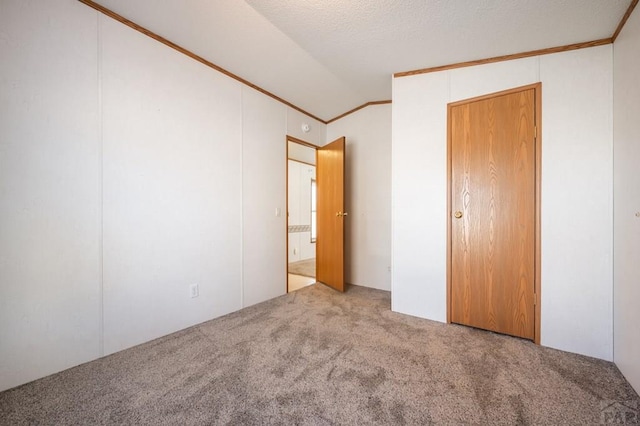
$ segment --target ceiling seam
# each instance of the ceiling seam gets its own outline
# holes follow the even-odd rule
[[[211,62],[183,47],[139,25],[92,0],[77,0],[80,2],[113,19],[183,54],[214,70],[219,72],[285,105],[303,114],[324,124],[328,122],[320,118],[262,88]]]
[[[637,5],[639,1],[640,0],[633,0],[630,5],[615,31],[611,38],[612,38],[612,42],[616,42],[615,41],[619,35],[630,16]]]
[[[376,105],[388,104],[392,103],[392,100],[381,100],[379,101],[375,101],[367,102],[355,108],[326,121],[326,124],[329,124],[347,116],[351,114],[369,106]]]

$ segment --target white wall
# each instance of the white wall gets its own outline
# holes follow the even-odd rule
[[[311,180],[316,178],[316,167],[290,159],[288,163],[288,222],[289,226],[302,225],[311,226]],[[316,243],[311,241],[311,231],[295,232],[288,231],[288,262],[294,262],[314,258],[316,255]],[[309,151],[314,151],[310,147]]]
[[[640,74],[640,12],[636,10],[631,16],[614,45],[614,217],[614,325],[614,361],[635,389],[640,393],[640,333],[637,328],[640,323],[640,268],[637,263],[640,258],[640,185],[640,120],[640,86],[637,79]]]
[[[104,226],[103,278],[104,282],[104,333],[105,355],[169,333],[240,308],[241,216],[242,160],[241,84],[229,80],[188,58],[113,20],[101,17]],[[200,297],[189,298],[189,285],[198,283]]]
[[[0,188],[0,391],[98,357],[101,353],[100,246],[100,149],[98,127],[97,53],[97,19],[95,13],[77,2],[70,0],[61,7],[60,2],[4,1],[0,2]]]
[[[346,138],[345,208],[349,215],[345,222],[345,279],[348,283],[390,291],[391,236],[391,104],[369,106],[327,125],[327,143],[342,136]]]
[[[287,107],[247,87],[243,87],[243,230],[243,306],[252,305],[286,293],[287,280],[286,272],[286,122]]]
[[[287,134],[303,141],[317,146],[321,146],[325,144],[327,126],[293,109],[289,108],[287,110]],[[309,131],[305,132],[303,129],[303,125],[309,125]]]
[[[0,391],[285,293],[286,289],[286,225],[284,213],[286,182],[286,135],[297,133],[304,121],[313,126],[307,135],[315,141],[325,141],[325,126],[126,27],[73,0],[46,2],[7,0],[0,3],[0,183]],[[189,285],[198,283],[200,297],[189,298]]]
[[[542,198],[542,289],[541,338],[544,345],[605,359],[612,360],[613,299],[612,276],[613,255],[612,238],[613,211],[612,178],[613,169],[612,146],[613,127],[612,110],[612,46],[605,46],[586,50],[540,57],[540,78],[543,83]]]
[[[446,321],[446,103],[542,81],[543,108],[542,127],[542,262],[541,341],[543,345],[605,359],[612,360],[612,127],[612,49],[610,45],[588,49],[393,79],[392,197],[392,249],[393,255],[392,310],[439,321]]]

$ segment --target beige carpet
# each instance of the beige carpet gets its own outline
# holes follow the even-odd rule
[[[599,425],[602,407],[632,407],[639,402],[636,394],[612,363],[537,346],[529,342],[460,326],[442,324],[390,312],[390,293],[353,286],[344,295],[317,284],[261,304],[23,386],[0,394],[0,423],[4,425],[47,424],[207,425],[212,424],[252,425],[272,424],[329,425],[409,424],[414,425]]]
[[[310,259],[302,260],[303,261],[292,262],[288,264],[288,273],[310,277],[315,277],[316,271],[316,261],[315,257]]]

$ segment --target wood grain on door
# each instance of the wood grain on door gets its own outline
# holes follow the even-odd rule
[[[536,93],[535,88],[449,105],[450,177],[450,225],[450,318],[453,322],[529,339],[535,338],[536,204]]]

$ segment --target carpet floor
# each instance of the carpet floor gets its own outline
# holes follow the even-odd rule
[[[600,425],[602,407],[611,407],[611,401],[629,407],[638,405],[638,396],[612,363],[538,346],[527,341],[460,326],[443,324],[390,312],[390,293],[351,285],[344,295],[318,284],[4,392],[0,394],[0,424],[124,424],[167,425],[234,424],[365,425],[370,424],[461,425]]]
[[[315,277],[316,271],[316,259],[314,258],[304,260],[295,262],[293,262],[288,264],[288,273],[310,277]]]

